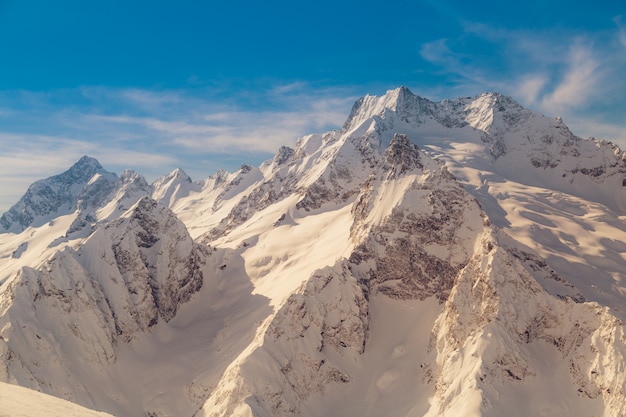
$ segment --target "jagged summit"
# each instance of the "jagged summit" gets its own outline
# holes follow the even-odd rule
[[[273,161],[276,165],[280,165],[285,163],[291,160],[295,153],[293,149],[286,146],[281,146],[278,152],[275,156],[273,160]]]
[[[497,158],[506,152],[507,146],[501,137],[504,131],[523,130],[525,124],[534,124],[533,120],[543,119],[543,116],[525,109],[511,98],[495,92],[480,94],[474,97],[466,97],[435,102],[414,94],[406,86],[388,91],[384,96],[375,96],[367,95],[356,102],[349,117],[343,127],[342,132],[350,136],[366,136],[379,139],[383,146],[387,145],[394,133],[411,134],[412,140],[423,146],[434,145],[438,147],[448,134],[444,133],[451,129],[462,129],[453,135],[468,142],[488,143],[488,153]]]
[[[96,172],[100,172],[104,169],[97,159],[86,155],[83,155],[67,172],[68,174],[76,176],[76,178],[84,178],[86,177],[91,178]]]
[[[192,179],[186,173],[182,168],[177,168],[168,174],[157,179],[154,183],[163,183],[171,181],[192,182]]]
[[[512,98],[497,92],[489,92],[470,97],[432,101],[414,94],[407,87],[400,87],[380,96],[366,95],[356,102],[341,132],[345,136],[364,139],[377,144],[381,150],[386,148],[395,134],[401,133],[432,155],[440,157],[456,169],[488,170],[501,178],[536,186],[549,184],[550,188],[604,203],[619,211],[626,211],[626,201],[620,192],[626,176],[626,157],[618,147],[608,142],[591,139],[582,139],[573,134],[560,117],[551,118],[525,108]],[[598,188],[597,183],[608,181],[611,185],[606,188]]]
[[[402,174],[410,170],[423,167],[420,161],[418,147],[409,141],[406,135],[402,134],[396,134],[393,137],[389,146],[386,150],[384,156],[386,165],[390,171],[397,172],[397,175]]]
[[[80,194],[96,174],[107,176],[112,175],[103,168],[96,159],[88,156],[83,156],[65,172],[42,180],[37,181],[30,186],[24,196],[0,218],[0,232],[20,232],[35,222],[44,222],[51,218],[73,211],[76,207]]]
[[[413,127],[417,127],[432,121],[449,128],[460,128],[469,124],[477,129],[487,130],[497,117],[497,112],[514,112],[531,113],[510,97],[494,92],[482,93],[472,98],[468,97],[453,99],[447,99],[437,102],[422,97],[413,93],[406,87],[402,86],[396,89],[387,91],[385,95],[379,96],[367,95],[358,100],[353,107],[351,113],[343,127],[342,131],[347,132],[353,131],[369,121],[374,120],[379,123],[383,122],[383,128],[395,128],[394,123],[398,121]],[[483,117],[475,121],[477,114]],[[388,121],[387,125],[382,121]]]

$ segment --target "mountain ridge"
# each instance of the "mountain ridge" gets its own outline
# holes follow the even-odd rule
[[[117,175],[96,172],[83,187],[76,204],[51,221],[30,224],[28,233],[5,232],[0,236],[0,379],[45,390],[95,409],[128,415],[277,416],[386,415],[390,417],[478,415],[558,415],[619,417],[624,414],[626,342],[622,276],[626,276],[623,178],[626,174],[624,153],[611,143],[576,137],[560,119],[548,119],[495,92],[433,103],[402,87],[383,95],[360,98],[341,130],[305,136],[256,168],[245,164],[233,173],[222,171],[197,183],[177,169],[150,184],[133,170]],[[140,374],[154,375],[145,389],[133,386]],[[169,384],[164,376],[174,363],[179,371]],[[54,349],[61,344],[64,352],[83,352],[74,358]],[[40,364],[52,358],[48,371]],[[42,317],[58,317],[57,324]]]

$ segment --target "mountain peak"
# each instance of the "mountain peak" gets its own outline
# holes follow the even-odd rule
[[[529,119],[534,113],[520,105],[512,98],[497,92],[487,92],[471,97],[466,97],[454,99],[447,99],[437,102],[427,99],[415,94],[404,85],[393,90],[388,90],[383,96],[375,96],[367,95],[358,100],[354,105],[351,113],[343,127],[342,132],[347,133],[351,136],[358,136],[368,134],[380,135],[383,131],[398,131],[409,132],[433,122],[445,128],[461,128],[468,125],[483,132],[491,130],[494,123],[500,126],[512,128],[517,124]],[[390,135],[382,142],[389,143]]]
[[[408,88],[404,86],[401,86],[395,89],[386,91],[384,95],[378,97],[376,96],[366,96],[366,98],[371,98],[383,107],[396,111],[403,111],[406,106],[412,106],[416,101],[427,100],[415,94]]]
[[[72,168],[76,166],[80,166],[84,167],[91,166],[101,169],[102,167],[98,160],[95,158],[91,157],[87,155],[83,155],[74,165]]]
[[[165,176],[159,178],[153,182],[151,186],[152,190],[152,198],[161,203],[169,207],[175,201],[183,196],[186,196],[194,185],[192,180],[181,168],[177,168]]]
[[[36,221],[43,222],[50,218],[69,213],[76,209],[78,198],[84,188],[96,174],[111,174],[103,168],[96,159],[88,156],[83,156],[67,170],[60,174],[34,182],[28,189],[24,196],[0,218],[0,231],[21,232]]]
[[[84,155],[66,171],[60,175],[66,176],[68,180],[76,181],[77,180],[86,179],[87,181],[97,173],[101,173],[104,172],[104,169],[97,159],[86,155]]]
[[[387,91],[385,95],[391,98],[396,97],[396,106],[403,104],[408,100],[411,100],[419,96],[415,95],[407,86],[401,86],[396,89]]]
[[[273,162],[277,165],[281,165],[286,163],[291,160],[295,153],[295,150],[289,147],[285,146],[281,146],[278,152],[274,157]]]
[[[371,119],[386,119],[394,115],[406,122],[413,124],[420,124],[425,116],[432,113],[435,103],[411,92],[407,87],[402,86],[392,90],[388,90],[383,96],[377,96],[367,95],[358,100],[353,107],[351,113],[343,127],[344,132],[350,131],[358,128]]]
[[[188,182],[192,182],[192,180],[189,176],[184,170],[180,168],[176,168],[175,170],[170,173],[171,176],[182,181]]]
[[[480,94],[472,99],[472,102],[488,107],[494,111],[504,112],[508,110],[517,111],[529,110],[525,109],[511,97],[502,94],[498,92],[486,92],[481,94]]]

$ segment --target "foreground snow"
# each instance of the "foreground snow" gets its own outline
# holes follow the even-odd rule
[[[18,386],[0,382],[0,416],[5,417],[107,417],[112,415],[102,412],[98,412],[85,408],[64,400],[29,389]]]

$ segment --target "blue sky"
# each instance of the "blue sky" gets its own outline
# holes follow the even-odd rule
[[[525,106],[549,116],[562,116],[575,134],[610,139],[626,149],[626,4],[622,1],[568,2],[437,1],[433,0],[382,2],[337,0],[302,3],[282,1],[257,2],[237,0],[227,2],[189,1],[76,1],[0,0],[0,213],[14,203],[32,181],[63,171],[83,154],[94,156],[111,172],[131,167],[152,180],[180,166],[195,179],[202,179],[222,168],[233,171],[242,163],[257,164],[271,156],[281,145],[293,145],[300,135],[341,127],[355,99],[365,94],[379,94],[404,84],[417,94],[435,100],[498,91],[511,96]]]

